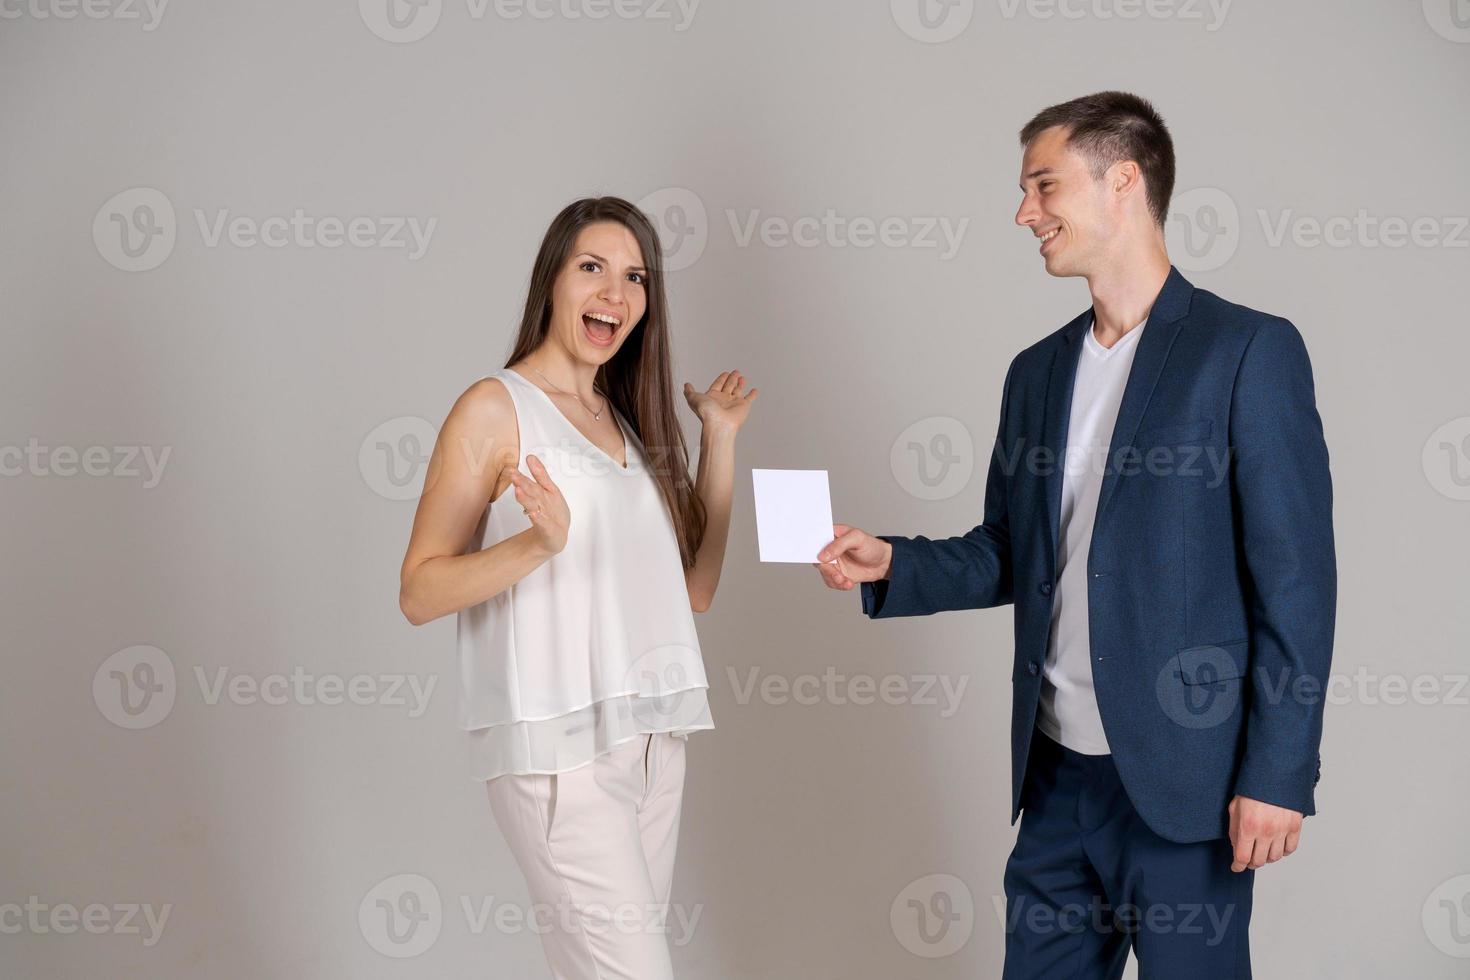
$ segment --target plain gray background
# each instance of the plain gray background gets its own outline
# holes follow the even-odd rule
[[[1009,608],[872,624],[809,568],[757,563],[749,468],[828,468],[836,519],[879,533],[960,534],[980,520],[984,462],[1010,357],[1088,306],[1084,282],[1048,278],[1029,234],[1017,228],[1018,128],[1042,106],[1108,87],[1150,97],[1171,125],[1180,165],[1170,253],[1195,285],[1295,321],[1312,355],[1336,491],[1341,604],[1317,806],[1296,856],[1258,873],[1252,934],[1257,977],[1464,977],[1470,962],[1465,580],[1470,463],[1465,303],[1470,9],[1463,0],[1350,4],[996,0],[930,5],[925,29],[916,4],[704,0],[692,12],[655,0],[401,4],[386,2],[121,4],[0,2],[0,297],[6,671],[0,691],[0,972],[7,976],[415,978],[548,977],[519,876],[460,753],[453,617],[413,629],[396,609],[397,579],[429,439],[463,388],[504,363],[541,233],[563,204],[599,192],[647,202],[669,236],[677,380],[700,384],[738,366],[763,393],[741,438],[729,559],[713,610],[698,618],[717,730],[693,736],[674,902],[699,921],[674,954],[682,978],[967,978],[999,975],[1001,871],[1008,852]],[[940,936],[920,934],[909,899],[951,916]],[[161,933],[128,906],[169,912]],[[424,250],[395,225],[433,227]],[[419,919],[391,934],[383,908]],[[326,241],[357,217],[356,244]]]

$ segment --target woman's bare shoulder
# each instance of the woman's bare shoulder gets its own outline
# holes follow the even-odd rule
[[[494,460],[498,468],[508,463],[513,467],[518,451],[518,429],[514,402],[504,383],[496,377],[484,377],[474,382],[458,397],[444,423],[443,432],[461,444],[469,457],[480,460]]]

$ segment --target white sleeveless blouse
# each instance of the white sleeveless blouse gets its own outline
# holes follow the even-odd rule
[[[611,748],[642,733],[671,732],[681,736],[713,727],[706,696],[708,686],[672,520],[650,470],[668,460],[651,460],[629,424],[609,402],[626,444],[626,469],[585,437],[538,386],[508,367],[491,374],[507,387],[516,411],[519,439],[518,470],[529,477],[526,455],[537,455],[569,504],[570,524],[565,548],[505,591],[458,613],[457,634],[461,673],[460,721],[469,736],[471,777],[484,781],[506,773],[559,773],[584,765]],[[511,487],[484,510],[466,553],[476,552],[531,526]]]

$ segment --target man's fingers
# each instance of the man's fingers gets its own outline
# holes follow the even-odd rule
[[[1285,836],[1284,835],[1274,838],[1270,843],[1267,854],[1267,863],[1273,863],[1280,860],[1284,855]]]
[[[849,590],[854,583],[838,570],[836,566],[830,563],[814,563],[828,587],[839,590]]]
[[[1234,844],[1233,859],[1231,867],[1232,872],[1240,872],[1250,865],[1252,858],[1255,841],[1255,837],[1249,837],[1237,831],[1234,837]]]
[[[1288,832],[1285,838],[1284,845],[1283,856],[1289,855],[1293,853],[1298,849],[1300,837],[1300,830],[1296,830]]]
[[[1261,868],[1268,863],[1269,848],[1271,843],[1270,839],[1264,838],[1257,838],[1254,843],[1251,861],[1249,865],[1253,870]]]
[[[864,532],[854,529],[850,529],[842,533],[819,553],[818,558],[822,562],[830,561],[861,543],[864,537]]]

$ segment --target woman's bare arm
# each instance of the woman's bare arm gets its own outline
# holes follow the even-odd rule
[[[695,488],[705,506],[707,518],[705,533],[693,565],[685,572],[692,610],[698,612],[708,611],[719,583],[727,545],[735,464],[736,430],[723,423],[711,422],[703,425]]]
[[[694,489],[705,506],[707,520],[704,537],[693,564],[685,574],[692,610],[706,612],[712,603],[720,579],[728,537],[735,465],[735,444],[738,431],[744,423],[759,389],[745,390],[745,378],[739,370],[723,372],[703,394],[686,382],[684,389],[685,398],[702,422],[701,449]]]
[[[400,576],[400,609],[411,624],[420,625],[487,600],[523,578],[553,556],[533,527],[476,552],[464,554],[488,502],[504,493],[518,459],[514,406],[500,381],[485,378],[469,388],[456,402],[442,428],[433,451]]]

